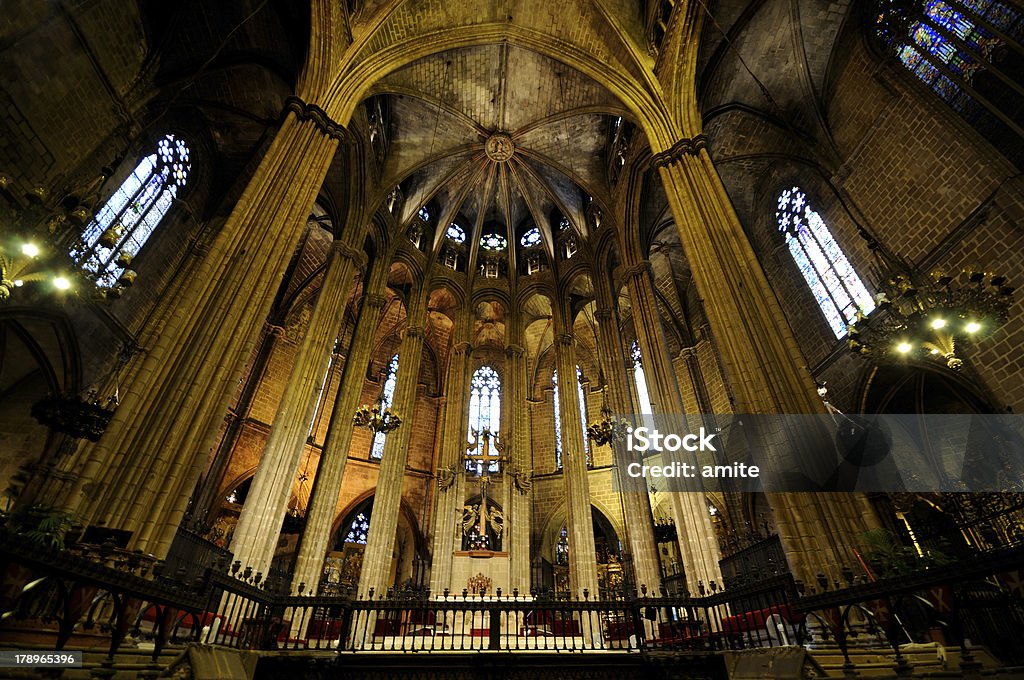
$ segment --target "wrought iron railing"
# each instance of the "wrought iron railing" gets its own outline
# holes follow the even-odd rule
[[[948,644],[962,646],[964,663],[971,663],[970,644],[984,644],[1007,664],[1023,661],[1024,623],[1021,580],[1024,550],[1003,550],[943,567],[869,583],[859,582],[847,571],[843,583],[802,584],[783,574],[723,590],[714,587],[694,597],[641,592],[636,598],[560,600],[536,593],[463,593],[390,592],[381,597],[289,595],[286,578],[270,578],[222,561],[200,578],[182,581],[178,575],[136,559],[97,563],[68,551],[52,552],[10,535],[0,535],[0,560],[4,575],[0,637],[14,641],[21,630],[51,631],[55,649],[95,643],[99,632],[111,663],[126,639],[151,642],[154,662],[168,643],[195,642],[245,649],[430,652],[543,650],[633,652],[682,651],[706,652],[786,645],[837,647],[845,655],[852,644],[891,648],[900,660],[901,643],[927,641],[939,627]]]

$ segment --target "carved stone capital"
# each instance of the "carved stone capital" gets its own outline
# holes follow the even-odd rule
[[[620,271],[620,275],[623,280],[626,280],[647,274],[651,269],[651,263],[647,260],[628,265],[623,265]]]
[[[421,339],[425,337],[425,332],[424,327],[420,326],[408,326],[405,331],[405,336],[408,337],[419,338]]]
[[[363,303],[371,307],[383,308],[387,302],[387,297],[377,294],[370,293],[365,295]]]
[[[511,357],[521,357],[525,355],[525,349],[521,346],[513,344],[507,345],[505,350],[506,356]]]
[[[453,352],[457,355],[465,356],[472,352],[472,345],[468,342],[459,342],[454,344],[453,348]]]
[[[344,126],[332,120],[324,110],[315,104],[308,103],[293,95],[287,98],[282,112],[282,120],[290,112],[295,114],[300,121],[312,121],[320,131],[329,137],[340,140],[346,136],[347,132]]]
[[[613,310],[609,309],[597,309],[594,313],[594,317],[601,323],[605,323],[611,321],[613,317]]]
[[[361,268],[367,262],[367,257],[364,251],[354,247],[344,241],[334,241],[332,247],[339,256],[351,260],[356,266]]]
[[[670,148],[653,156],[652,161],[652,165],[655,169],[669,166],[680,161],[685,155],[696,156],[702,149],[706,149],[707,145],[706,135],[699,134],[692,138],[683,138],[678,141]]]
[[[685,360],[695,359],[697,355],[697,351],[695,346],[690,346],[688,347],[684,347],[681,349],[679,354],[680,358],[687,359]]]
[[[557,340],[560,344],[564,346],[571,347],[575,342],[575,337],[571,334],[563,334],[558,336]]]
[[[266,323],[266,327],[268,335],[275,337],[282,337],[285,332],[285,327],[277,324]]]

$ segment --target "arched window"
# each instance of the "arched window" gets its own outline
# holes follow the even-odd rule
[[[82,243],[71,251],[71,257],[96,279],[97,286],[112,287],[129,266],[169,209],[180,188],[185,186],[191,166],[189,149],[185,141],[169,133],[158,144],[156,153],[144,157],[116,191],[97,212],[83,232]]]
[[[561,529],[558,540],[555,547],[555,565],[568,565],[569,557],[569,547],[567,527],[563,526]]]
[[[399,364],[398,354],[396,353],[391,359],[387,368],[383,384],[381,399],[383,408],[388,408],[392,405],[397,379],[397,372]],[[377,432],[374,436],[370,454],[371,458],[376,459],[381,459],[383,455],[386,437],[386,434],[382,432]]]
[[[486,250],[497,251],[504,251],[507,247],[507,240],[503,235],[496,233],[489,233],[484,236],[481,241],[481,247]]]
[[[418,210],[417,215],[422,222],[429,222],[430,218],[430,213],[428,207],[424,205]]]
[[[446,230],[446,236],[453,241],[460,244],[464,243],[466,239],[466,234],[464,229],[459,225],[453,222],[452,222]]]
[[[820,216],[809,204],[805,194],[798,186],[782,191],[778,198],[776,216],[779,230],[784,234],[790,252],[817,301],[836,337],[841,339],[846,333],[847,324],[854,320],[859,309],[868,315],[875,307],[874,301]]]
[[[913,2],[882,0],[875,21],[875,32],[905,68],[934,91],[955,110],[1003,148],[1008,144],[1019,148],[1021,97],[1012,95],[1013,70],[1020,59],[1003,56],[1020,50],[1021,37],[1024,33],[1024,13],[1011,2],[988,0],[917,0]],[[1010,131],[1013,119],[1018,121],[1016,136]]]
[[[553,393],[556,465],[560,470],[563,466],[562,459],[562,449],[561,418],[559,398],[559,389],[557,368],[552,373],[552,380],[554,388]],[[583,445],[587,464],[590,465],[589,436],[587,432],[587,415],[585,397],[585,392],[582,382],[582,373],[580,368],[577,364],[576,369],[578,396],[582,428]]]
[[[541,242],[541,235],[539,230],[535,225],[523,233],[520,242],[524,248],[528,248],[538,246]]]
[[[638,341],[634,340],[631,346],[631,356],[633,364],[633,375],[638,395],[639,401],[640,413],[645,414],[652,414],[653,410],[648,391],[645,375],[642,364],[642,359]]]
[[[369,511],[366,511],[358,513],[351,523],[344,540],[345,543],[355,543],[365,545],[367,541],[367,536],[370,520]]]
[[[473,431],[481,432],[487,430],[496,435],[500,429],[501,380],[497,373],[492,367],[484,365],[475,371],[472,378],[469,405],[468,431],[471,440]],[[467,461],[467,470],[475,471],[477,475],[482,473],[483,462]],[[499,468],[497,460],[488,463],[488,472],[497,472]],[[472,454],[478,456],[483,455],[483,440]],[[498,453],[494,448],[492,439],[490,455],[495,457]]]

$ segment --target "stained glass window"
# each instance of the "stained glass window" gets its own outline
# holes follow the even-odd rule
[[[562,457],[563,444],[562,439],[558,376],[557,368],[552,372],[553,392],[556,465],[560,470],[563,466]],[[589,466],[591,462],[589,448],[589,436],[586,430],[587,424],[587,415],[584,388],[582,382],[582,373],[580,368],[577,364],[576,369],[578,396],[582,428],[583,447],[586,455],[586,461]]]
[[[868,315],[875,307],[874,301],[819,214],[809,205],[806,195],[798,186],[784,191],[779,195],[776,216],[779,229],[784,235],[790,252],[836,337],[841,339],[846,333],[847,324],[854,320],[859,309]]]
[[[392,404],[397,380],[397,372],[399,364],[398,354],[396,353],[391,359],[387,368],[383,384],[381,397],[383,408],[390,408]],[[386,433],[378,432],[374,436],[370,456],[375,459],[381,459],[383,455],[386,437]]]
[[[989,0],[926,0],[915,3],[883,3],[876,21],[876,32],[890,46],[901,63],[958,111],[965,114],[975,104],[969,94],[962,89],[961,83],[971,84],[976,74],[992,65],[994,51],[1005,43],[986,26],[993,27],[1002,33],[1017,36],[1021,31],[1021,13],[1006,3]]]
[[[557,468],[562,469],[562,434],[558,380],[557,369],[555,369],[552,374],[553,392],[553,413],[555,436],[555,444],[556,464]]]
[[[507,247],[507,239],[502,235],[495,233],[491,233],[484,236],[481,242],[482,247],[487,250],[498,251],[504,251]]]
[[[568,536],[567,527],[563,526],[561,529],[558,540],[555,547],[555,564],[565,566],[563,565],[568,565],[569,551]]]
[[[642,359],[638,341],[634,340],[631,346],[631,356],[633,364],[633,373],[639,401],[640,413],[645,414],[653,414],[653,408],[650,399],[644,371],[642,364]]]
[[[420,219],[425,222],[428,222],[430,218],[430,213],[427,207],[423,206],[418,210],[417,214]]]
[[[472,378],[469,405],[469,436],[472,440],[474,430],[481,432],[488,430],[492,433],[498,433],[500,429],[501,380],[497,373],[492,367],[484,365],[475,371]],[[478,474],[482,473],[483,462],[467,461],[467,470],[474,471]],[[491,461],[488,466],[488,472],[498,472],[499,462]],[[482,438],[477,449],[471,455],[483,455],[483,443]],[[497,455],[492,438],[490,455]]]
[[[559,221],[558,226],[560,232],[567,230],[570,226],[570,222],[567,217],[562,216]]]
[[[97,286],[112,287],[141,249],[169,209],[179,190],[186,185],[191,166],[189,149],[185,141],[169,133],[158,143],[156,152],[143,158],[115,192],[97,212],[83,232],[82,243],[71,251],[71,257],[96,278]]]
[[[365,545],[367,542],[367,536],[370,520],[369,515],[365,512],[360,512],[353,520],[344,539],[346,543],[355,543]]]
[[[520,242],[523,247],[527,248],[539,245],[541,241],[541,235],[539,229],[535,226],[527,230],[522,236]]]
[[[588,466],[590,462],[589,437],[587,431],[587,410],[584,385],[582,379],[582,373],[580,368],[577,364],[576,371],[578,394],[581,421],[583,428],[583,447],[586,454]]]
[[[336,359],[340,350],[338,346],[338,340],[336,339],[334,344],[334,348],[330,357],[328,365],[323,378],[320,384],[316,401],[316,405],[307,436],[312,437],[325,402],[328,383]]]
[[[460,226],[454,222],[449,225],[446,231],[446,234],[448,238],[457,243],[464,243],[466,238],[465,230]]]

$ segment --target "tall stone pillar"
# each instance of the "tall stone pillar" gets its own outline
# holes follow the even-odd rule
[[[83,457],[82,474],[66,504],[87,522],[133,532],[128,547],[163,556],[169,547],[222,422],[231,397],[267,315],[290,255],[294,250],[343,131],[317,108],[292,98],[277,133],[233,211],[212,244],[161,333],[146,350],[146,356],[130,384],[123,390],[123,399],[102,439]]]
[[[528,376],[523,337],[522,321],[518,313],[513,313],[506,326],[510,341],[506,348],[502,423],[504,423],[503,434],[507,439],[511,460],[505,464],[504,472],[508,491],[508,502],[505,507],[508,516],[506,539],[510,556],[510,588],[518,588],[521,594],[529,592],[531,585],[530,558],[531,540],[531,488],[532,482],[530,420],[527,408]]]
[[[654,165],[658,167],[683,247],[700,294],[736,400],[736,413],[795,414],[824,414],[824,408],[792,332],[756,258],[708,154],[703,136],[678,141],[670,150],[654,155]],[[836,579],[842,566],[856,564],[856,537],[879,523],[866,498],[858,494],[769,494],[768,498],[790,565],[799,578],[812,581],[819,572]],[[804,437],[775,453],[793,468],[813,474],[822,463],[821,450],[832,451],[827,432],[818,437]]]
[[[330,248],[324,281],[273,422],[264,451],[233,535],[231,548],[236,560],[258,572],[266,574],[272,560],[294,481],[300,467],[323,379],[339,330],[343,307],[351,291],[355,269],[362,253],[343,242],[337,242]]]
[[[432,556],[430,590],[434,593],[441,593],[444,589],[459,590],[452,582],[453,556],[461,531],[461,515],[465,486],[465,458],[468,424],[467,393],[468,389],[471,349],[470,342],[474,314],[468,309],[463,309],[456,321],[454,344],[449,362],[446,381],[447,393],[438,466],[438,483],[433,524]]]
[[[644,362],[644,372],[655,413],[683,415],[685,411],[658,316],[654,291],[648,261],[629,266],[624,273],[629,292],[638,341]],[[722,584],[719,564],[720,550],[699,479],[692,481],[693,490],[685,492],[672,492],[668,494],[686,571],[687,585],[690,592],[696,594],[700,583],[707,584],[711,581]]]
[[[575,338],[564,330],[567,324],[561,322],[562,332],[555,337],[555,356],[559,382],[558,396],[561,417],[562,459],[568,507],[568,526],[570,586],[573,596],[582,599],[584,590],[589,591],[589,597],[598,598],[598,584],[596,547],[594,538],[587,463],[582,438],[582,426],[576,378]]]
[[[201,525],[207,525],[215,521],[217,513],[223,502],[223,498],[218,496],[225,472],[228,468],[230,457],[242,428],[243,423],[248,416],[252,401],[263,378],[267,363],[272,355],[278,339],[284,334],[284,327],[267,322],[254,361],[233,412],[229,413],[225,432],[206,474],[200,481],[193,495],[193,520]]]
[[[624,446],[613,445],[616,478],[624,513],[630,553],[630,563],[635,581],[634,588],[646,585],[649,593],[657,593],[661,582],[657,546],[653,529],[653,518],[645,480],[629,476],[625,469],[629,462]],[[606,383],[606,402],[610,410],[616,414],[634,413],[637,409],[631,407],[622,345],[617,316],[612,308],[609,295],[598,294],[599,307],[595,314],[598,325],[598,355]]]
[[[359,404],[366,375],[366,369],[371,357],[374,339],[386,299],[383,295],[389,269],[384,260],[372,263],[355,329],[343,369],[341,384],[331,412],[327,433],[311,489],[305,524],[299,545],[293,578],[293,591],[297,592],[299,584],[305,584],[304,593],[316,594],[326,553],[330,540],[353,432],[352,419]]]
[[[387,590],[396,535],[409,444],[413,423],[413,416],[422,356],[424,337],[423,323],[426,299],[424,291],[415,291],[410,297],[406,329],[399,350],[399,367],[392,409],[405,420],[402,425],[387,436],[374,497],[373,508],[359,583],[358,592],[365,596],[371,588],[379,595]]]

